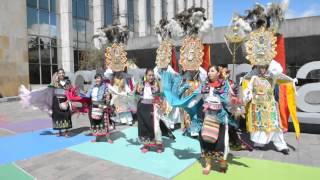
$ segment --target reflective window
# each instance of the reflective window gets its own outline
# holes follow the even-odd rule
[[[74,69],[76,72],[79,68],[79,51],[78,50],[74,50]]]
[[[51,80],[51,77],[53,73],[51,73],[51,66],[49,65],[41,65],[41,70],[42,84],[50,84]]]
[[[77,0],[77,18],[81,18],[85,19],[85,12],[86,8],[85,4],[85,0]]]
[[[51,56],[52,64],[57,64],[57,49],[58,48],[54,47],[49,48],[52,50],[50,52]],[[55,72],[54,70],[53,72]]]
[[[77,17],[77,0],[72,0],[72,11],[73,17]]]
[[[163,18],[167,17],[167,4],[166,0],[162,0],[161,3],[162,17]]]
[[[40,68],[39,64],[33,64],[29,63],[29,78],[30,84],[40,84]]]
[[[152,17],[151,8],[151,0],[146,0],[146,12],[147,18],[146,16],[147,20],[147,31],[150,35],[151,31],[151,15]]]
[[[46,36],[50,36],[50,30],[49,17],[49,13],[48,11],[40,10],[39,13],[39,26],[40,32],[39,30],[39,35]]]
[[[31,7],[37,8],[37,0],[27,0],[27,4],[30,8]]]
[[[127,10],[128,26],[128,27],[130,31],[134,31],[134,0],[127,0],[127,8],[128,6]]]
[[[79,41],[78,44],[78,48],[81,49],[86,49],[86,44],[88,43],[82,42]]]
[[[38,18],[38,12],[35,8],[29,7],[27,9],[27,21],[28,33],[31,34],[37,34],[39,33]]]
[[[57,8],[56,0],[50,0],[50,11],[52,12],[56,12],[56,6]]]
[[[43,48],[40,48],[41,62],[41,64],[45,64],[49,65],[51,64],[50,59],[50,51],[49,47],[44,47],[46,48],[41,49]]]
[[[89,19],[89,5],[87,0],[72,0],[72,11],[73,17],[78,18],[85,19]]]
[[[28,53],[29,63],[39,63],[39,46],[37,45],[33,46],[32,46],[28,48]]]
[[[39,9],[42,9],[49,10],[49,4],[48,0],[39,0]]]
[[[104,0],[104,24],[105,26],[110,25],[113,23],[113,4],[114,4],[113,0]]]
[[[52,73],[54,73],[58,71],[58,65],[52,65]]]
[[[57,28],[56,15],[55,13],[51,13],[50,11],[50,37],[57,37]]]
[[[57,60],[57,21],[56,6],[57,0],[35,0],[31,1],[27,0],[27,15],[28,37],[28,48],[29,68],[29,72],[30,84],[46,84],[50,83],[53,70],[55,71],[58,69]],[[39,9],[37,9],[37,5],[39,5]]]
[[[93,33],[93,24],[91,22],[87,21],[85,23],[85,30],[86,38],[86,42],[91,42],[92,37]]]
[[[73,33],[74,61],[74,69],[76,72],[79,68],[79,64],[80,60],[79,52],[89,48],[88,43],[91,43],[91,39],[93,35],[93,24],[91,19],[89,18],[92,18],[92,7],[89,8],[89,1],[87,0],[74,0],[72,1],[73,17]]]
[[[79,41],[85,42],[86,41],[85,36],[86,36],[86,32],[85,23],[87,21],[80,19],[78,19],[77,23],[78,37],[78,41]]]
[[[51,46],[56,47],[57,47],[57,39],[51,39]]]
[[[78,23],[77,22],[78,20],[74,18],[73,21],[73,40],[76,41],[77,41],[78,37],[77,32],[77,28],[78,30],[77,25]]]

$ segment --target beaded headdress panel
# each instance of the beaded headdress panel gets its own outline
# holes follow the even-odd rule
[[[184,71],[189,70],[193,71],[194,70],[198,70],[201,65],[203,61],[203,57],[204,53],[203,51],[204,47],[200,39],[196,36],[186,36],[184,40],[183,41],[182,46],[180,50],[180,59],[179,63],[180,63]]]
[[[273,31],[269,30],[267,30],[263,27],[262,27],[250,33],[249,38],[245,45],[246,45],[246,50],[247,54],[246,59],[249,60],[252,65],[269,65],[270,63],[276,55],[277,54],[276,49],[276,43],[277,39]]]
[[[157,50],[156,63],[157,67],[161,69],[162,68],[167,68],[170,63],[171,63],[172,54],[172,50],[173,44],[169,41],[171,40],[162,40],[159,47]]]
[[[127,53],[125,50],[124,46],[118,43],[113,43],[111,47],[107,47],[105,53],[105,60],[106,66],[110,68],[111,70],[115,72],[124,71],[124,70],[127,65],[127,56],[126,58]]]

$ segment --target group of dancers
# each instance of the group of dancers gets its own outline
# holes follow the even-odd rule
[[[248,35],[245,47],[247,58],[252,66],[252,71],[243,76],[240,82],[234,82],[230,77],[230,70],[225,66],[207,65],[211,62],[204,62],[204,46],[198,34],[201,30],[196,24],[192,26],[186,26],[187,31],[180,49],[180,58],[176,61],[171,54],[175,52],[171,37],[174,33],[167,29],[167,25],[174,22],[165,19],[161,21],[158,29],[162,39],[157,52],[155,68],[145,70],[142,76],[134,76],[129,73],[125,49],[120,41],[122,34],[118,27],[106,29],[106,33],[115,37],[110,40],[113,44],[105,50],[105,74],[95,74],[91,87],[81,94],[66,77],[63,69],[59,69],[52,79],[52,83],[46,88],[30,92],[22,86],[20,90],[20,96],[25,106],[35,106],[51,114],[54,130],[58,130],[57,136],[69,136],[68,129],[72,128],[72,112],[87,112],[89,117],[91,134],[97,137],[91,142],[106,141],[112,144],[112,133],[115,125],[124,124],[132,126],[137,119],[137,130],[142,154],[154,150],[159,153],[164,152],[163,135],[175,141],[174,130],[182,129],[183,135],[199,140],[201,155],[204,161],[203,174],[209,174],[213,162],[219,162],[220,172],[226,172],[228,166],[227,159],[230,148],[234,150],[250,150],[254,148],[261,149],[268,143],[273,142],[277,150],[285,155],[289,153],[289,149],[284,139],[284,134],[287,130],[287,119],[280,118],[279,101],[276,97],[275,89],[279,86],[287,86],[287,97],[291,91],[291,99],[294,99],[294,80],[282,73],[282,66],[275,61],[277,38],[272,30],[267,27],[267,23],[258,22],[256,28]],[[185,21],[191,18],[190,22],[200,23],[200,21],[191,21],[194,15],[186,16],[189,14],[204,14],[204,10],[200,8],[191,8],[182,13],[177,15],[178,20]],[[295,101],[291,101],[288,105],[296,131],[297,137],[299,137],[299,126],[295,113]],[[244,141],[240,135],[240,131],[249,133],[252,143]],[[238,33],[239,28],[235,28],[234,33]],[[200,17],[201,23],[206,18]],[[238,16],[235,22],[240,21]]]
[[[92,84],[85,94],[79,97],[84,100],[82,105],[87,105],[91,132],[96,138],[92,142],[101,141],[98,139],[105,136],[108,142],[112,144],[112,130],[116,124],[134,125],[133,116],[137,118],[138,136],[142,145],[141,152],[146,153],[153,149],[160,154],[165,149],[162,138],[166,136],[174,140],[173,130],[180,126],[183,134],[199,140],[199,144],[201,148],[201,156],[206,164],[202,173],[209,174],[214,160],[219,162],[221,172],[227,172],[227,157],[230,145],[235,150],[251,150],[251,146],[244,142],[239,135],[239,125],[245,115],[247,119],[247,127],[256,148],[260,148],[272,140],[278,151],[288,155],[289,150],[284,139],[277,104],[274,100],[272,78],[273,76],[266,65],[254,67],[252,71],[245,76],[243,81],[248,80],[248,87],[244,91],[229,78],[229,70],[223,66],[210,66],[206,74],[199,75],[205,71],[186,71],[181,74],[173,71],[170,65],[166,68],[156,69],[157,76],[153,69],[146,69],[144,76],[139,82],[133,83],[133,79],[123,72],[114,72],[113,77],[100,74],[95,75]],[[69,136],[68,129],[72,128],[71,114],[77,109],[73,103],[78,96],[69,95],[73,88],[70,82],[66,77],[63,69],[59,69],[48,89],[51,89],[52,96],[52,115],[53,129],[58,130],[57,136]],[[281,75],[283,81],[291,81],[291,78]],[[239,99],[240,93],[244,93],[243,100]]]

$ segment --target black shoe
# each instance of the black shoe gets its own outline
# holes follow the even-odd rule
[[[176,138],[173,134],[172,132],[168,132],[168,135],[171,140],[175,140]]]
[[[289,149],[284,149],[279,152],[283,153],[285,155],[289,155]]]
[[[254,149],[263,151],[264,149],[264,147],[258,146],[254,146]]]

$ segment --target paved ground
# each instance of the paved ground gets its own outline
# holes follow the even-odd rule
[[[33,177],[39,179],[125,179],[164,179],[164,178],[142,171],[119,165],[109,161],[89,156],[73,151],[66,149],[62,149],[54,152],[50,152],[29,158],[20,160],[13,162],[18,168]],[[297,141],[293,133],[287,133],[285,137],[290,149],[290,155],[285,156],[280,153],[275,151],[273,145],[269,145],[263,150],[255,150],[251,152],[247,151],[235,152],[231,152],[231,156],[235,156],[248,157],[256,159],[261,159],[298,164],[311,167],[320,167],[320,135],[312,134],[302,134],[300,139]],[[5,103],[0,103],[0,139],[17,135],[22,133],[36,131],[36,130],[49,128],[51,122],[48,115],[38,110],[22,109],[18,102],[7,102]],[[86,115],[74,115],[73,118],[74,131],[80,131],[81,134],[86,134],[89,126],[89,122]],[[120,126],[118,130],[129,128],[126,126]],[[0,153],[2,148],[6,144],[0,144]],[[0,160],[7,155],[0,154]],[[1,163],[0,165],[0,178],[1,176]],[[31,126],[28,124],[36,124]],[[13,151],[19,151],[18,149]]]

